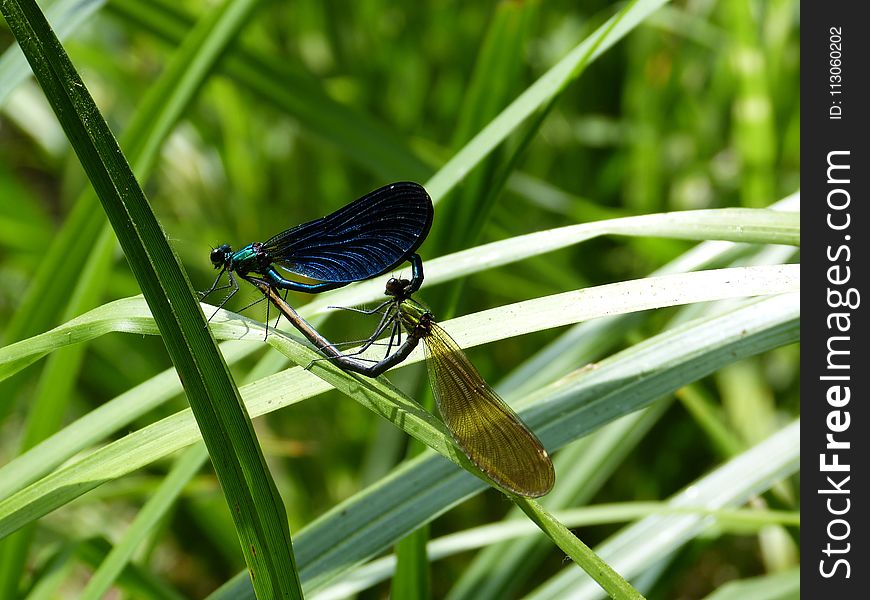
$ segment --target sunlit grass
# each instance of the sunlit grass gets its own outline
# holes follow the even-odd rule
[[[688,583],[709,593],[729,574],[748,590],[765,584],[793,590],[798,571],[770,571],[797,563],[794,481],[799,455],[788,443],[798,429],[799,304],[788,294],[800,284],[795,259],[800,233],[797,215],[763,210],[799,189],[798,102],[798,22],[783,22],[784,7],[726,3],[689,9],[656,1],[578,8],[575,3],[429,4],[384,2],[251,4],[252,15],[221,14],[219,5],[125,0],[98,3],[57,0],[41,3],[110,125],[195,289],[212,283],[208,249],[220,243],[245,244],[325,213],[390,180],[411,179],[427,184],[437,202],[434,232],[421,248],[428,274],[420,294],[490,382],[556,452],[557,486],[541,503],[554,516],[602,504],[612,510],[595,525],[563,522],[648,598],[673,598]],[[0,413],[0,531],[29,528],[2,541],[0,551],[16,556],[0,570],[0,588],[50,597],[96,597],[113,584],[137,598],[205,597],[237,598],[252,594],[233,521],[208,465],[195,486],[186,483],[202,462],[199,446],[171,455],[199,438],[176,374],[142,300],[121,300],[141,292],[74,155],[36,86],[19,84],[28,69],[12,46],[0,60]],[[524,507],[549,533],[508,541],[493,534],[451,556],[436,539],[508,518],[533,523],[504,497],[436,453],[467,467],[437,421],[418,408],[428,394],[422,370],[409,365],[378,381],[358,380],[322,363],[308,372],[290,364],[310,362],[311,352],[277,332],[265,345],[256,308],[244,320],[216,318],[213,328],[221,346],[256,426],[288,517],[306,597],[337,598],[356,591],[383,596],[395,570],[378,555],[423,524],[430,523],[431,561],[399,561],[399,589],[429,588],[434,598],[559,598],[565,589],[601,591],[565,559],[581,546],[535,507]],[[383,281],[375,280],[312,298],[297,294],[289,300],[332,339],[358,339],[372,324],[327,310],[332,305],[370,304],[382,297]],[[434,449],[406,460],[404,447],[412,436]],[[667,530],[679,542],[662,549],[648,532]],[[763,524],[789,534],[760,537]],[[228,309],[237,309],[257,296],[249,291]],[[745,469],[754,459],[768,465],[764,473]],[[668,287],[651,276],[675,273]],[[83,321],[40,335],[82,314]],[[747,503],[749,489],[771,490]],[[760,120],[744,108],[767,106]],[[634,510],[636,501],[669,502]],[[702,495],[685,500],[687,485]]]

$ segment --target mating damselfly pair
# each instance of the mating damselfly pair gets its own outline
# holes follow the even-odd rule
[[[420,287],[424,278],[422,261],[416,251],[428,234],[434,216],[431,200],[423,187],[413,182],[400,182],[381,187],[325,217],[289,229],[264,242],[253,243],[235,252],[226,243],[211,251],[210,260],[220,272],[212,287],[202,294],[203,298],[216,290],[231,289],[221,307],[239,290],[234,274],[256,286],[276,309],[332,362],[345,370],[375,378],[408,357],[421,340],[424,346],[430,383],[441,417],[458,446],[488,478],[506,491],[535,498],[549,492],[555,481],[554,467],[544,446],[508,405],[487,384],[456,342],[436,323],[432,312],[411,297]],[[379,324],[362,349],[374,345],[382,334],[390,334],[386,357],[373,364],[342,352],[302,318],[286,303],[286,290],[318,293],[383,274],[408,261],[412,267],[412,279],[390,278],[386,284],[387,301],[367,313],[382,315]],[[282,273],[301,275],[317,283],[298,282],[286,278]],[[218,286],[224,272],[230,283]]]

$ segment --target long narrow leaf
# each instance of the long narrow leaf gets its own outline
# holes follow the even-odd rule
[[[638,0],[600,27],[539,79],[507,107],[457,153],[426,183],[426,187],[435,202],[452,190],[467,174],[475,166],[537,109],[545,105],[579,74],[578,67],[602,54],[656,10],[665,4],[667,0]]]
[[[104,596],[132,556],[137,547],[156,525],[179,495],[183,488],[206,461],[208,456],[204,446],[196,444],[183,454],[158,489],[139,513],[121,541],[115,546],[94,574],[79,597],[83,600],[98,600]]]
[[[53,440],[38,447],[0,469],[0,498],[40,477],[76,453],[126,425],[181,391],[174,373],[166,371],[84,416],[55,436]],[[450,255],[426,262],[430,280],[433,267],[441,281],[480,271],[493,261],[502,264],[551,250],[553,246],[543,243],[549,238],[560,238],[556,248],[593,237],[603,232],[620,231],[622,220],[612,220],[589,224],[590,232],[583,225],[570,236],[561,235],[562,229],[551,231],[548,235],[532,234],[514,239],[515,245],[502,242],[486,245],[454,255]],[[382,282],[369,282],[349,287],[330,294],[330,302],[311,302],[298,311],[308,319],[324,314],[329,304],[346,306],[379,300],[383,292]],[[725,252],[734,252],[734,244],[723,242],[707,242],[688,253],[666,272],[682,272],[701,268]],[[228,342],[223,345],[227,363],[233,363],[258,350],[256,345]],[[24,352],[22,357],[5,355],[0,351],[8,362],[0,368],[0,375],[6,367],[13,373],[34,360],[32,353]],[[777,204],[783,209],[793,209],[799,199],[797,193]],[[667,216],[661,215],[646,223],[649,232],[656,232],[655,220]],[[136,320],[136,314],[121,312],[117,316]],[[68,332],[75,342],[77,332]],[[753,220],[751,215],[745,222],[747,227]],[[147,327],[147,322],[139,321],[140,326]],[[782,222],[789,228],[788,218]],[[587,324],[592,326],[600,320]]]
[[[748,243],[771,243],[800,245],[800,213],[764,209],[723,209],[715,210],[687,211],[627,217],[574,225],[532,233],[494,242],[426,261],[426,282],[428,286],[549,252],[604,235],[657,236],[696,240],[726,240]],[[305,306],[311,315],[331,305],[354,306],[383,297],[383,281],[372,280],[364,282],[325,298],[319,298]]]
[[[740,505],[753,494],[766,490],[781,479],[790,475],[800,467],[800,421],[797,420],[675,495],[668,503],[675,507],[701,504],[710,508],[732,507]],[[634,577],[675,550],[680,544],[706,529],[711,524],[699,515],[649,516],[612,537],[598,548],[599,553],[629,578]],[[528,597],[538,600],[556,600],[570,593],[573,598],[584,599],[600,598],[600,589],[577,568],[566,571]]]
[[[188,413],[182,412],[147,427],[94,453],[65,469],[57,471],[31,486],[0,502],[0,537],[111,478],[119,476],[193,442],[196,438],[196,428]],[[347,375],[334,366],[321,362],[316,368],[318,375],[368,407],[389,419],[404,430],[458,463],[469,467],[465,456],[456,450],[439,421],[383,381]],[[323,391],[329,386],[309,372],[293,369],[245,387],[246,398],[250,392],[249,411],[255,417]],[[503,316],[494,318],[494,311],[488,311],[476,321],[468,317],[444,325],[461,344],[471,345],[490,341],[501,335],[526,333],[504,316],[515,313],[520,305],[494,309]],[[319,355],[276,332],[270,336],[270,343],[304,365]],[[565,314],[576,302],[555,296],[547,310],[540,300],[530,301],[556,324],[564,324]],[[258,336],[262,330],[251,321],[236,319],[217,324],[225,334],[240,337]],[[629,295],[636,304],[649,306],[648,300],[655,295],[648,284]],[[598,304],[598,311],[610,313],[615,298],[609,293]],[[661,278],[661,290],[673,287],[674,278]],[[565,428],[558,431],[559,447],[564,443]],[[591,315],[575,308],[573,314],[578,317]],[[463,322],[465,330],[453,329],[454,322]],[[557,414],[566,419],[570,413],[566,407]],[[796,282],[787,280],[786,289],[792,289]],[[546,327],[542,318],[534,328]],[[589,378],[599,377],[596,371],[589,374]],[[726,275],[728,281],[737,282],[731,275]],[[697,293],[707,293],[702,285]]]
[[[101,0],[54,0],[44,2],[43,6],[47,19],[52,25],[59,39],[63,39],[99,10],[105,2]],[[0,106],[2,106],[12,91],[31,74],[30,70],[23,56],[15,46],[10,46],[0,57]]]
[[[528,499],[513,499],[517,504],[536,525],[549,537],[580,567],[602,587],[612,598],[642,600],[643,596],[636,590],[611,567],[598,556],[566,527],[536,502]]]
[[[644,405],[727,364],[796,340],[799,334],[799,298],[795,293],[762,300],[715,317],[702,319],[662,334],[597,364],[597,369],[583,369],[545,388],[519,405],[521,416],[541,437],[547,447],[553,449],[593,431],[603,423]],[[318,590],[354,565],[373,556],[422,523],[433,520],[453,506],[484,488],[485,483],[458,469],[438,455],[428,454],[401,465],[381,481],[335,507],[299,533],[296,548],[305,589],[310,592]],[[250,598],[250,584],[241,576],[222,588],[226,598]]]
[[[213,340],[202,326],[204,319],[189,284],[131,170],[89,93],[35,3],[30,0],[0,3],[0,7],[75,150],[106,211],[150,307],[195,412],[237,526],[244,556],[254,576],[254,586],[263,597],[301,597],[284,508],[268,470],[240,397]]]
[[[630,521],[656,515],[681,514],[697,514],[713,519],[716,528],[741,534],[758,531],[775,523],[799,528],[800,516],[795,512],[772,511],[749,509],[712,509],[700,506],[690,507],[677,507],[664,502],[629,502],[617,504],[605,504],[560,511],[553,515],[567,526],[573,528]],[[494,547],[500,542],[511,546],[521,540],[541,539],[540,529],[526,519],[515,519],[499,523],[483,525],[434,539],[428,544],[427,553],[430,562],[477,549]],[[395,569],[396,559],[393,554],[370,562],[351,571],[337,581],[313,595],[312,600],[339,600],[372,587],[390,577]]]
[[[800,265],[773,265],[704,271],[694,273],[667,275],[583,289],[501,307],[452,320],[445,327],[462,347],[471,347],[496,340],[596,318],[671,306],[732,298],[793,292],[800,290]],[[98,337],[112,331],[132,333],[153,334],[157,332],[143,299],[134,297],[109,303],[48,332],[0,349],[0,377],[8,377],[27,364],[56,349]],[[262,339],[263,324],[221,310],[211,322],[216,336],[224,339]],[[410,362],[420,360],[422,351],[411,355]],[[524,319],[510,319],[515,314],[527,315]]]

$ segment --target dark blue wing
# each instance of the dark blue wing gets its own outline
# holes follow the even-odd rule
[[[422,244],[432,224],[433,208],[430,197],[421,185],[410,182],[397,182],[378,189],[356,200],[330,215],[295,227],[273,237],[263,245],[275,264],[290,272],[323,282],[347,282],[363,280],[382,274],[403,262]]]

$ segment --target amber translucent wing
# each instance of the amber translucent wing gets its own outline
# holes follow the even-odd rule
[[[507,490],[523,496],[536,497],[546,494],[554,486],[555,474],[551,459],[542,444],[513,411],[492,389],[483,379],[461,349],[443,329],[433,322],[430,333],[424,337],[430,381],[441,416],[457,443],[473,463],[497,484]]]

